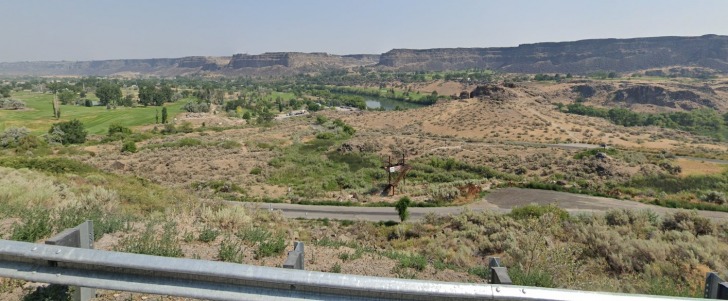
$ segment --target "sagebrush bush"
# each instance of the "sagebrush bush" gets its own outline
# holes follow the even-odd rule
[[[225,262],[243,263],[244,257],[244,247],[242,243],[230,237],[228,237],[221,242],[218,252],[218,259]]]
[[[12,228],[11,240],[31,242],[35,242],[39,239],[49,237],[52,233],[53,228],[50,217],[51,215],[49,209],[38,207],[34,207],[22,211],[20,223],[14,224]]]
[[[283,236],[277,236],[264,240],[259,243],[258,248],[255,252],[256,258],[261,259],[259,258],[267,257],[275,255],[282,254],[285,249],[285,241]]]
[[[179,241],[176,236],[177,232],[176,227],[173,223],[168,223],[162,227],[161,234],[158,228],[156,230],[154,224],[150,223],[147,226],[145,231],[136,235],[132,235],[122,239],[114,248],[116,251],[159,256],[174,257],[180,257],[184,256]]]
[[[125,141],[122,146],[121,151],[123,153],[136,153],[137,151],[137,147],[135,142],[133,141]]]
[[[227,206],[211,207],[210,206],[202,208],[201,218],[204,222],[215,226],[221,229],[239,229],[251,223],[252,219],[247,214],[246,210],[241,206]]]
[[[30,135],[30,131],[24,127],[9,127],[3,131],[0,135],[0,147],[6,147],[4,148],[14,147],[20,144],[21,141]]]

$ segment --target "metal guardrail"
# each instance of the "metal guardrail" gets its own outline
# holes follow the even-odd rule
[[[706,277],[706,281],[704,297],[709,299],[713,299],[728,300],[728,283],[722,279],[715,273],[709,272]]]
[[[0,277],[16,278],[29,281],[115,290],[216,300],[299,300],[304,299],[327,300],[550,300],[566,301],[589,300],[641,301],[656,300],[701,300],[697,299],[553,289],[494,284],[472,284],[362,276],[257,266],[178,258],[173,258],[11,241],[0,239]]]
[[[283,268],[304,270],[304,261],[305,257],[304,248],[304,243],[300,242],[294,242],[294,251],[288,252],[288,256],[283,265]]]
[[[93,221],[89,220],[73,228],[67,229],[45,241],[45,245],[50,245],[72,247],[78,248],[93,249],[94,234]],[[71,290],[71,297],[73,301],[87,301],[94,297],[96,293],[95,289],[83,287],[73,287]],[[48,261],[49,266],[57,266],[57,262],[53,261]]]
[[[507,268],[502,266],[498,257],[491,257],[489,260],[489,266],[491,270],[490,283],[493,284],[500,284],[509,285],[513,283],[507,271]]]

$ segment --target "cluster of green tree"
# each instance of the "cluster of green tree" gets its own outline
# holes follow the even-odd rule
[[[574,103],[566,106],[569,113],[603,118],[608,120],[615,124],[626,126],[655,126],[676,129],[690,132],[691,133],[714,138],[723,141],[728,140],[728,113],[721,115],[715,110],[707,108],[699,109],[687,112],[677,112],[654,114],[634,112],[630,110],[622,108],[613,108],[609,109],[587,106],[580,103]]]
[[[454,71],[446,72],[443,74],[436,72],[432,75],[432,79],[436,80],[440,79],[444,79],[448,81],[464,81],[486,83],[492,82],[495,73],[491,70],[485,69],[468,69],[470,70]]]
[[[8,85],[3,85],[1,86],[0,87],[0,97],[3,98],[7,98],[11,97],[11,95],[12,87]]]
[[[99,98],[101,105],[115,105],[122,100],[122,94],[121,87],[113,82],[104,81],[99,83],[99,84],[96,88],[95,94]]]
[[[203,101],[198,101],[196,102],[190,102],[186,103],[183,107],[184,110],[188,112],[198,113],[203,112],[209,112],[210,110],[210,105],[207,103]]]
[[[560,81],[563,79],[569,79],[573,78],[572,74],[568,73],[564,76],[561,75],[557,73],[557,74],[552,75],[548,74],[536,74],[533,79],[533,80],[538,81]]]
[[[685,77],[690,78],[703,79],[703,80],[716,78],[717,76],[714,71],[698,68],[691,69],[685,68],[670,68],[667,73],[664,71],[659,69],[655,70],[648,70],[644,72],[644,76],[663,77],[672,78]],[[643,75],[639,73],[636,73],[631,76],[634,77],[640,77]]]
[[[139,86],[138,95],[139,99],[139,103],[145,106],[162,106],[164,103],[173,101],[174,92],[171,87],[167,85],[163,85],[160,87],[150,84],[144,84]]]
[[[456,71],[439,72],[421,71],[408,72],[396,71],[384,71],[362,66],[351,71],[341,70],[329,70],[316,75],[305,74],[297,75],[294,80],[296,83],[322,85],[352,86],[356,85],[376,83],[400,83],[404,84],[424,82],[443,79],[450,81],[485,83],[494,81],[496,75],[492,70],[482,69],[471,69]]]
[[[597,79],[605,79],[610,78],[608,79],[618,78],[619,76],[620,75],[615,72],[598,71],[590,74],[589,73],[589,77]]]
[[[336,94],[352,94],[391,99],[401,101],[429,105],[436,103],[438,99],[438,95],[436,93],[428,94],[414,94],[409,91],[406,91],[400,94],[392,88],[385,91],[359,88],[355,87],[341,86],[335,86],[327,89]]]

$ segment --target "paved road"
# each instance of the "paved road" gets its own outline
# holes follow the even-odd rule
[[[587,213],[602,212],[614,208],[621,208],[637,210],[649,209],[661,215],[681,210],[645,204],[638,202],[552,191],[515,188],[505,188],[492,191],[482,200],[468,205],[455,207],[419,208],[414,207],[410,208],[410,218],[416,220],[431,212],[442,215],[459,213],[467,209],[475,211],[491,210],[496,212],[507,213],[514,207],[533,203],[546,204],[554,203],[572,213]],[[321,218],[378,221],[400,220],[393,207],[354,207],[332,206],[303,205],[276,203],[248,203],[230,202],[228,203],[264,210],[281,210],[284,216],[291,218],[303,218],[314,219]],[[697,211],[700,215],[715,220],[728,221],[728,212]]]

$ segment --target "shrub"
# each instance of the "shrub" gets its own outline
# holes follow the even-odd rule
[[[202,209],[201,217],[204,222],[209,223],[214,223],[218,227],[222,229],[235,229],[248,224],[251,222],[251,218],[246,214],[244,206],[222,206],[224,207],[214,208],[206,207]]]
[[[26,106],[25,102],[21,101],[22,100],[8,99],[0,99],[0,109],[12,110],[16,110],[25,108]]]
[[[212,228],[205,227],[200,233],[198,237],[198,240],[202,242],[206,242],[207,243],[215,240],[220,233],[220,231]]]
[[[108,132],[108,136],[111,136],[117,133],[124,134],[130,134],[133,132],[127,127],[125,127],[117,123],[114,123],[109,126]]]
[[[569,215],[567,211],[559,207],[554,204],[545,205],[533,204],[529,205],[514,207],[509,214],[513,218],[518,220],[539,218],[544,215],[548,213],[552,213],[561,220],[567,219]]]
[[[50,236],[52,232],[52,225],[49,218],[50,214],[50,210],[41,208],[32,208],[28,210],[25,210],[21,218],[21,223],[13,226],[12,231],[11,240],[19,241],[34,242],[42,238]]]
[[[713,226],[709,219],[698,215],[696,211],[679,211],[665,217],[661,226],[661,230],[666,231],[674,230],[691,232],[697,236],[700,235],[711,235],[714,231]]]
[[[326,116],[322,115],[316,115],[316,121],[315,123],[319,125],[325,124],[328,120],[328,118]]]
[[[172,124],[165,124],[163,129],[160,132],[161,134],[166,135],[178,133],[176,127]]]
[[[218,146],[224,149],[233,149],[240,148],[241,146],[241,144],[239,142],[230,140],[226,140],[224,141],[219,143]]]
[[[398,257],[398,266],[404,268],[412,268],[422,272],[426,268],[427,264],[427,260],[424,256],[417,254],[413,254],[409,255],[405,254],[400,254],[396,257]]]
[[[0,166],[3,166],[18,169],[25,168],[50,172],[55,173],[87,173],[95,170],[94,168],[81,162],[66,158],[38,158],[16,157],[5,157],[0,159]]]
[[[621,226],[630,224],[630,219],[629,212],[625,209],[610,209],[605,214],[605,218],[608,225],[613,226]]]
[[[262,242],[266,240],[271,236],[270,232],[263,229],[257,228],[250,228],[240,231],[238,234],[239,237],[244,240],[253,243],[258,243]]]
[[[193,127],[192,129],[192,124],[189,122],[183,122],[178,129],[179,132],[188,133],[190,133],[194,131]]]
[[[24,127],[11,127],[8,128],[0,134],[0,147],[7,147],[5,148],[14,147],[19,145],[21,141],[30,135],[30,131]]]
[[[74,120],[54,124],[48,132],[49,136],[53,136],[51,142],[56,142],[60,143],[64,145],[71,144],[80,144],[85,142],[86,140],[87,133],[82,123],[76,119],[72,119]]]
[[[333,139],[335,136],[335,134],[331,132],[320,132],[322,133],[318,133],[316,136],[317,139],[328,140]]]
[[[274,238],[266,240],[260,243],[258,249],[255,253],[257,258],[267,257],[275,255],[280,254],[285,250],[285,242],[283,236],[278,236]]]
[[[702,200],[706,202],[715,203],[719,205],[721,205],[726,204],[727,200],[725,194],[722,193],[717,191],[711,191],[701,197],[701,201]]]
[[[190,138],[182,138],[176,142],[177,146],[182,147],[189,147],[202,145],[202,141],[198,139]]]
[[[127,141],[123,143],[121,150],[122,153],[136,153],[137,151],[136,143],[133,141]]]
[[[395,208],[399,216],[401,221],[404,222],[409,216],[408,208],[411,203],[411,201],[407,196],[400,198],[396,204],[395,203]]]
[[[221,242],[220,247],[218,253],[218,259],[225,262],[242,263],[244,259],[244,249],[242,243],[238,241],[235,241],[229,237]]]
[[[144,232],[138,235],[132,235],[121,240],[119,244],[115,249],[117,251],[132,253],[171,257],[182,257],[183,253],[180,247],[179,242],[176,237],[176,228],[173,223],[169,223],[162,228],[164,228],[160,236],[157,238],[157,231],[153,230],[153,225],[149,224]]]
[[[524,271],[518,267],[515,267],[509,270],[510,277],[515,285],[517,285],[543,287],[551,288],[556,287],[552,278],[551,275],[544,271],[539,270],[535,270],[527,272]]]
[[[260,167],[255,167],[251,169],[250,174],[255,175],[260,175],[262,172],[262,168]]]

